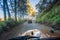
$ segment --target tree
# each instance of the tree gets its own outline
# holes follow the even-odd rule
[[[40,8],[40,10],[42,10],[41,13],[38,15],[37,20],[38,22],[42,22],[46,24],[56,28],[59,29],[60,27],[59,27],[60,25],[59,24],[60,24],[60,14],[59,12],[60,10],[59,7],[60,7],[60,0],[53,0],[53,1],[52,0],[49,0],[49,2],[46,2],[47,3],[47,6],[46,7],[44,6],[45,8],[42,9],[45,9],[45,11],[44,11]],[[43,7],[40,5],[40,7]],[[45,3],[44,3],[45,4]],[[38,5],[39,6],[39,5]],[[39,7],[38,8],[39,8]]]
[[[8,5],[7,0],[3,0],[3,6],[4,16],[4,20],[6,20],[6,8],[8,13],[8,18],[11,18],[11,15],[10,14]]]
[[[19,8],[22,13],[21,13],[24,19],[24,17],[25,13],[26,15],[27,5],[26,7],[27,0],[19,0]]]
[[[36,14],[35,10],[33,9],[29,1],[28,1],[26,5],[27,5],[27,12],[29,16],[35,16]]]
[[[17,1],[16,0],[14,1],[15,5],[15,19],[17,22]]]

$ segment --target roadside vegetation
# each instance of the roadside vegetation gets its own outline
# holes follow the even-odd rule
[[[0,33],[2,33],[4,31],[8,31],[12,29],[12,28],[21,24],[25,22],[26,20],[25,21],[24,16],[26,13],[26,5],[23,4],[26,4],[26,1],[22,0],[2,0],[4,1],[0,0],[0,8],[2,9],[4,16],[3,20],[4,18],[3,22],[1,19],[0,22]],[[3,6],[2,4],[3,2]],[[22,4],[22,5],[21,6],[21,4]],[[12,14],[13,14],[13,15],[12,16]],[[22,20],[22,18],[23,18],[23,19]]]
[[[43,4],[45,5],[46,2],[47,1],[42,1],[42,5],[38,5],[40,4],[39,3],[35,6],[38,8],[40,7],[39,12],[38,11],[39,15],[37,15],[36,22],[39,23],[44,24],[50,26],[55,29],[60,30],[60,26],[59,28],[60,24],[60,0],[54,0],[52,3],[51,0],[50,1],[45,8],[45,6],[44,7]],[[37,7],[37,6],[38,6],[39,7]],[[40,12],[40,10],[41,10],[41,11]]]
[[[12,19],[4,21],[0,21],[0,33],[4,32],[5,30],[7,32],[16,26],[17,26],[25,22],[26,21],[21,19],[18,21],[16,21]]]

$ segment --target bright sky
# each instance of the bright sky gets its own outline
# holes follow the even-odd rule
[[[35,7],[35,5],[40,1],[38,0],[30,0],[30,2],[32,6],[34,9],[35,10],[37,11]],[[0,17],[1,19],[4,15],[3,14],[3,10],[0,9]]]
[[[3,16],[3,10],[0,9],[0,18],[4,17]]]
[[[35,5],[41,0],[30,0],[30,2],[33,8],[37,11],[35,7]]]

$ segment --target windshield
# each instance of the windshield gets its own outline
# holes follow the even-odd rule
[[[44,38],[48,38],[52,37],[50,38],[60,37],[60,0],[0,0],[0,33],[1,37],[0,35],[0,40],[7,40],[11,38],[13,38],[25,36],[29,36],[30,38],[30,36],[39,37],[39,39]],[[30,39],[32,40],[32,38]],[[33,39],[35,39],[34,37]]]

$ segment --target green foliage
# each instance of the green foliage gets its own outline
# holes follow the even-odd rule
[[[0,33],[3,31],[8,31],[12,28],[18,25],[23,23],[24,21],[25,23],[25,20],[19,19],[19,21],[16,21],[12,19],[8,19],[8,20],[2,22],[1,20],[0,23]]]
[[[3,28],[6,28],[6,23],[1,21],[0,22],[0,27],[1,31],[6,30]]]
[[[13,22],[16,22],[12,19],[9,19],[6,21],[7,25],[7,26],[12,27],[16,24]]]
[[[39,23],[40,23],[41,19],[40,18],[36,18],[36,22]]]
[[[54,6],[50,11],[41,13],[39,14],[36,20],[39,22],[50,22],[51,23],[52,21],[52,25],[54,22],[55,24],[59,22],[60,22],[60,15],[59,10],[60,12],[60,6]]]
[[[2,31],[2,26],[3,22],[0,21],[0,34]]]

